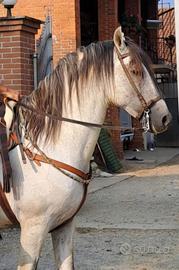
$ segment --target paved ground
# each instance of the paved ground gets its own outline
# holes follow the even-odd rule
[[[139,152],[126,152],[126,158],[130,159],[124,162],[124,173],[110,178],[97,178],[90,187],[88,199],[85,205],[78,215],[77,220],[77,228],[75,238],[75,265],[77,270],[179,270],[179,176],[179,149],[174,149],[170,148],[166,149],[159,148],[152,152],[147,151]],[[18,252],[19,230],[7,230],[3,232],[3,240],[0,241],[0,270],[15,270],[15,264]],[[46,244],[43,250],[38,269],[49,270],[55,269],[51,247],[51,242],[49,236],[46,240]]]

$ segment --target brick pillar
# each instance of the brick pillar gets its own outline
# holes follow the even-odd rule
[[[33,60],[32,56],[35,51],[35,35],[40,27],[41,21],[32,18],[26,17],[0,17],[0,78],[3,84],[7,86],[18,90],[22,95],[30,93],[34,89],[33,72]]]
[[[141,125],[139,121],[133,118],[132,119],[132,125],[135,130],[134,131],[134,137],[129,146],[130,149],[134,149],[136,148],[143,149],[143,138],[141,129]],[[132,0],[126,0],[125,3],[126,16],[136,16],[140,25],[141,22],[141,2],[140,0],[136,0],[130,1]],[[135,32],[127,33],[127,35],[128,35],[137,43],[139,43],[139,34],[134,31]]]
[[[112,139],[113,145],[119,158],[119,159],[123,159],[124,155],[123,150],[123,144],[120,139],[120,135],[121,135],[120,131],[116,130],[111,130],[110,132]],[[115,106],[111,105],[107,110],[106,121],[108,124],[115,125],[115,126],[120,125],[119,115],[120,113],[120,109]]]
[[[53,56],[54,64],[56,65],[60,58],[70,52],[75,51],[80,44],[80,9],[79,0],[62,0],[58,1],[54,1],[53,14],[52,28],[53,32]]]
[[[131,141],[129,145],[129,149],[144,149],[144,143],[143,136],[142,132],[143,133],[141,129],[142,127],[139,121],[139,120],[132,118],[132,125],[134,129],[134,137],[132,141]]]
[[[99,40],[103,40],[112,39],[113,37],[114,30],[116,29],[119,24],[118,21],[118,1],[116,0],[98,0],[98,9],[99,11],[98,15],[99,33]]]
[[[118,1],[116,0],[98,0],[98,5],[99,13],[98,17],[99,27],[99,40],[108,40],[113,38],[113,34],[115,30],[119,24],[118,19]],[[121,141],[120,140],[120,132],[118,131],[111,131],[111,133],[113,144],[115,148],[119,158],[122,159],[123,157],[123,145]],[[114,106],[110,106],[110,107],[107,112],[106,121],[110,124],[115,125],[119,125],[119,110],[118,108]]]
[[[125,6],[126,14],[127,16],[134,15],[137,17],[138,17],[140,23],[141,17],[140,18],[141,14],[141,11],[140,0],[126,0],[125,2]]]

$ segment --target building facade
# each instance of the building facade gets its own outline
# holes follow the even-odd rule
[[[140,46],[147,50],[152,46],[148,41],[156,42],[157,33],[156,30],[151,29],[147,29],[147,20],[155,20],[157,17],[157,0],[75,0],[43,0],[39,1],[33,0],[18,0],[12,12],[14,16],[23,16],[25,15],[40,20],[44,21],[48,14],[52,17],[52,31],[53,53],[53,62],[55,66],[60,58],[64,56],[65,54],[75,50],[81,45],[87,45],[94,41],[112,39],[114,31],[119,24],[120,23],[123,27],[125,33],[130,36],[138,42]],[[117,152],[120,158],[123,158],[123,144],[120,139],[120,135],[119,131],[113,131],[111,135]],[[117,126],[119,123],[119,110],[114,107],[110,107],[107,113],[106,121]],[[142,133],[137,128],[130,146],[133,148],[139,148],[143,147]],[[6,11],[1,5],[0,12],[1,17],[6,15]],[[133,127],[140,127],[139,121],[133,120]],[[37,38],[40,34],[40,30],[37,35]]]

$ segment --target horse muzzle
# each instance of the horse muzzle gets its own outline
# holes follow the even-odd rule
[[[171,113],[170,113],[164,100],[160,100],[151,108],[150,121],[150,128],[152,132],[156,134],[161,133],[167,130],[172,120],[172,118]]]

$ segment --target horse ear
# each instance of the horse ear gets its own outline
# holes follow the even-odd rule
[[[124,53],[126,49],[125,39],[124,34],[122,31],[122,29],[120,25],[116,30],[115,30],[113,39],[114,41],[115,47],[121,52],[119,53]]]

